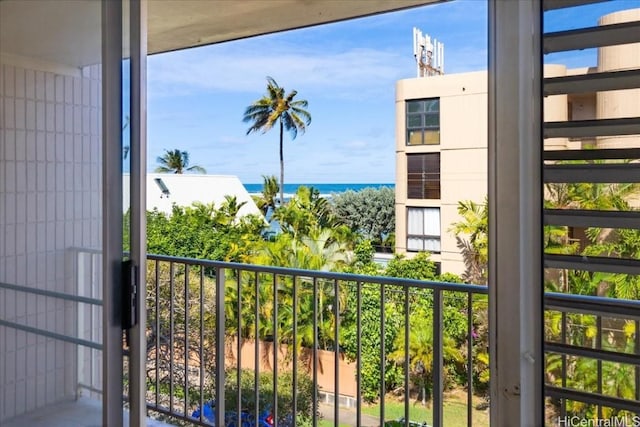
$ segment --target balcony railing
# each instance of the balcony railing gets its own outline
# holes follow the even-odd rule
[[[227,263],[149,255],[147,273],[147,406],[151,411],[165,415],[174,424],[267,426],[250,420],[272,418],[272,425],[327,425],[317,411],[319,401],[353,403],[355,418],[346,421],[338,405],[333,406],[327,419],[334,424],[381,425],[391,420],[385,409],[388,367],[400,369],[402,387],[395,391],[404,403],[404,420],[392,426],[409,425],[409,421],[426,421],[433,425],[481,425],[473,417],[474,376],[478,368],[477,352],[488,350],[478,334],[486,307],[486,287]],[[545,395],[553,410],[551,425],[566,425],[567,417],[585,416],[591,419],[621,419],[634,422],[640,403],[640,302],[599,297],[546,293],[545,298]],[[466,322],[463,386],[466,392],[466,419],[447,420],[444,415],[445,390],[446,330],[450,323],[451,302]],[[416,375],[411,353],[412,314],[426,305],[429,335],[426,345],[433,356],[430,368],[423,366],[431,385],[432,420],[411,420],[409,413]],[[102,305],[98,295],[87,295],[84,287],[98,272],[97,253],[80,253],[77,257],[77,291],[67,294],[0,282],[0,290],[95,307]],[[85,348],[93,352],[85,359],[98,361],[103,346],[81,331],[57,331],[49,325],[30,325],[8,319],[0,319],[2,326],[78,346],[78,358],[84,360]],[[371,336],[380,337],[376,349],[378,410],[375,424],[364,414],[367,398],[363,392],[366,366],[364,342]],[[99,394],[99,389],[80,372],[93,372],[96,364],[78,370],[77,389]],[[400,330],[401,357],[388,353],[388,329]],[[388,325],[392,308],[401,307],[401,324]],[[27,391],[26,399],[37,399],[37,390]],[[302,414],[311,407],[311,418],[302,420]],[[310,390],[310,403],[301,390]]]
[[[148,301],[148,357],[147,372],[149,409],[195,425],[248,425],[269,413],[273,425],[297,426],[304,422],[317,426],[320,419],[317,406],[322,399],[334,403],[331,416],[334,425],[343,424],[339,402],[352,402],[356,425],[363,425],[363,406],[371,396],[364,393],[364,381],[371,381],[371,371],[365,371],[372,358],[364,360],[366,336],[379,336],[373,372],[377,383],[378,426],[390,420],[385,411],[388,367],[395,367],[402,377],[398,393],[404,404],[404,419],[399,425],[409,425],[409,420],[442,427],[445,383],[445,305],[455,301],[458,316],[464,316],[466,350],[462,368],[466,393],[466,422],[456,419],[455,424],[473,425],[473,392],[477,313],[474,309],[486,311],[486,287],[478,286],[240,264],[149,255],[147,273]],[[411,420],[409,415],[415,379],[427,377],[431,385],[432,420]],[[431,367],[418,363],[411,324],[412,312],[425,309],[425,319],[430,325],[420,345],[430,345]],[[390,325],[387,312],[393,307],[400,310],[401,324]],[[395,327],[397,351],[389,353],[388,330]],[[310,402],[302,391],[302,384],[311,389]],[[263,385],[269,383],[266,397]]]

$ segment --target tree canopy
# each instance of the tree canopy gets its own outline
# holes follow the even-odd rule
[[[467,283],[482,284],[486,284],[488,277],[488,200],[486,197],[482,203],[478,203],[469,200],[458,202],[458,206],[457,211],[462,220],[452,224],[451,230],[455,235],[457,246],[461,251],[465,265],[465,271],[462,277]]]
[[[336,218],[348,226],[354,232],[359,234],[365,239],[371,240],[374,245],[382,245],[388,237],[394,233],[395,229],[395,193],[393,189],[388,187],[377,188],[366,188],[356,192],[351,190],[333,195],[330,201]]]
[[[268,214],[269,209],[275,210],[276,206],[276,198],[279,191],[279,187],[278,182],[276,177],[272,175],[270,176],[263,175],[263,186],[261,194],[253,197],[256,204],[263,214],[264,215]]]
[[[165,150],[165,155],[157,157],[156,162],[157,160],[158,165],[155,170],[155,172],[162,173],[167,173],[182,174],[186,171],[189,172],[206,173],[206,171],[203,167],[196,165],[189,166],[190,161],[188,152],[177,149],[173,150]]]

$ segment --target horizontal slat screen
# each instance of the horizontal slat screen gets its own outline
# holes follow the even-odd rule
[[[640,118],[617,118],[615,119],[587,120],[564,122],[546,122],[543,129],[543,134],[545,138],[582,138],[602,136],[625,135],[631,135],[640,134]]]
[[[573,227],[621,228],[630,229],[640,229],[640,211],[601,211],[597,210],[565,209],[544,209],[544,221],[545,225],[563,225]]]
[[[564,51],[577,50],[599,47],[640,42],[640,22],[624,22],[626,23],[615,24],[572,30],[549,33],[545,34],[543,38],[543,49],[544,53],[551,53]]]
[[[640,405],[640,263],[638,252],[640,237],[640,61],[637,53],[640,48],[640,18],[637,13],[623,10],[639,7],[633,2],[613,1],[606,5],[598,0],[543,0],[543,11],[564,9],[558,13],[542,13],[543,27],[548,16],[555,30],[542,35],[543,64],[554,65],[546,68],[541,90],[544,97],[542,133],[544,141],[541,165],[544,185],[543,242],[545,344],[545,398],[549,398],[545,410],[547,418],[563,422],[616,419],[624,410],[636,413]],[[564,58],[590,58],[583,68],[560,67]],[[617,386],[625,381],[631,385],[626,389]],[[616,385],[610,382],[616,374]],[[557,31],[562,24],[566,30]]]
[[[548,78],[544,79],[544,96],[563,94],[585,93],[636,88],[640,87],[640,70],[632,70],[614,71],[589,74],[564,76]]]

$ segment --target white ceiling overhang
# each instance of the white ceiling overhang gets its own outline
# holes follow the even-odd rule
[[[232,40],[280,31],[338,21],[432,3],[439,0],[235,0],[150,0],[148,4],[148,53],[154,53]]]
[[[397,10],[437,2],[441,0],[148,0],[148,53],[157,53],[232,40]],[[0,51],[5,55],[16,55],[76,67],[97,63],[100,59],[100,2],[96,0],[0,0]]]

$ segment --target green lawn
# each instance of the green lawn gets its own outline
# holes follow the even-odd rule
[[[462,426],[467,425],[467,414],[466,395],[464,396],[445,396],[443,425],[447,426]],[[426,407],[415,401],[411,401],[409,405],[409,415],[410,421],[432,423],[432,410],[429,403]],[[405,411],[405,406],[403,402],[387,399],[385,402],[385,420],[397,420],[404,417]],[[488,410],[479,411],[474,408],[472,410],[472,420],[473,426],[482,427],[489,427],[489,417]],[[362,409],[363,413],[377,417],[380,415],[380,404],[374,405],[364,405]],[[474,397],[474,406],[482,401]]]
[[[334,427],[334,425],[332,421],[327,420],[323,419],[319,419],[318,422],[318,427]],[[351,425],[341,423],[340,422],[339,427],[352,427]]]

